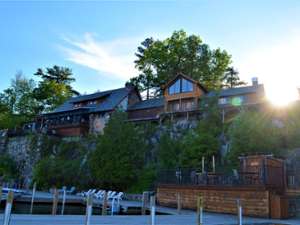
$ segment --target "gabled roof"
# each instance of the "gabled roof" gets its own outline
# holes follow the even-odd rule
[[[70,98],[70,102],[75,103],[79,102],[88,101],[104,97],[104,96],[108,95],[113,91],[115,90],[110,90],[108,91],[98,92],[91,94],[83,95],[75,97],[74,96],[71,100]]]
[[[166,84],[162,86],[162,90],[166,89],[168,87],[178,79],[181,78],[183,78],[192,82],[193,83],[197,84],[206,94],[208,92],[206,88],[202,85],[201,85],[199,81],[197,81],[186,75],[182,73],[178,73],[174,78],[166,83]]]
[[[126,97],[127,97],[132,90],[132,88],[125,87],[123,88],[115,89],[102,92],[98,92],[93,94],[84,95],[76,97],[73,97],[68,100],[63,104],[55,109],[53,112],[47,114],[49,114],[67,112],[76,110],[80,109],[84,109],[88,111],[89,113],[96,112],[101,112],[114,110],[121,101]],[[76,103],[93,100],[99,98],[104,98],[102,102],[98,104],[95,104],[77,108],[74,108],[74,104]]]
[[[258,93],[263,94],[264,92],[264,85],[262,84],[258,84],[260,85],[256,85],[240,87],[233,88],[223,89],[219,91],[213,91],[209,92],[207,96],[211,97],[214,96],[218,95],[220,97],[227,97],[241,95],[249,94],[254,93]]]
[[[138,102],[127,109],[130,111],[131,110],[138,110],[143,109],[156,108],[163,107],[164,105],[164,98],[162,97],[158,98],[155,98],[142,101]]]

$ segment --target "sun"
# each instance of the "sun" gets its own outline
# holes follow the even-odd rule
[[[286,85],[283,84],[279,85],[267,85],[265,89],[267,99],[274,105],[279,107],[283,107],[298,99],[299,99],[299,94],[295,85]]]

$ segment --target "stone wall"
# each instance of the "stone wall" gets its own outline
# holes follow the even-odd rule
[[[107,122],[109,121],[110,115],[109,113],[104,113],[106,114],[91,114],[89,117],[89,122],[90,120],[89,127],[89,133],[92,134],[99,134],[103,133],[103,130]]]

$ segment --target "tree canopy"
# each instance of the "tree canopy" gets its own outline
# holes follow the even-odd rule
[[[236,69],[232,67],[228,67],[226,70],[225,74],[224,72],[223,83],[223,87],[232,88],[238,86],[244,85],[247,83],[245,82],[240,80],[239,73]]]
[[[238,157],[243,155],[260,154],[273,154],[280,157],[282,148],[282,129],[274,123],[273,118],[270,114],[253,111],[242,111],[234,120],[230,126],[228,130],[228,134],[230,142],[230,150],[227,156],[229,160],[233,165],[238,161]]]
[[[222,121],[222,117],[219,109],[217,103],[217,98],[207,98],[203,100],[202,104],[203,112],[203,119],[199,120],[197,125],[195,129],[191,129],[183,139],[182,165],[195,168],[201,168],[201,162],[202,156],[209,160],[213,155],[217,157],[221,146],[221,139],[220,141],[223,126]]]
[[[34,75],[43,78],[39,83],[38,87],[34,91],[34,96],[37,100],[39,104],[39,107],[42,112],[47,112],[51,111],[55,108],[60,105],[73,95],[78,95],[79,93],[73,89],[71,85],[75,80],[73,77],[72,70],[66,67],[60,67],[56,65],[51,68],[47,68],[44,70],[39,67]]]
[[[109,121],[104,129],[104,133],[98,137],[97,145],[96,149],[90,158],[91,171],[94,178],[95,184],[107,188],[112,188],[120,190],[125,190],[135,182],[138,180],[139,174],[144,165],[144,158],[146,145],[143,136],[133,124],[126,121],[126,113],[117,111],[113,113]]]
[[[11,80],[11,85],[0,94],[0,129],[17,127],[35,118],[39,113],[48,112],[60,105],[77,92],[73,90],[71,83],[75,80],[72,76],[72,73],[70,69],[65,67],[53,66],[53,68],[46,68],[46,72],[39,68],[35,74],[41,78],[41,79],[38,83],[32,79],[27,79],[20,71],[16,74],[15,78]]]
[[[142,91],[152,89],[159,90],[161,86],[171,79],[179,73],[183,73],[200,82],[208,89],[216,89],[222,87],[223,76],[231,62],[231,56],[224,50],[219,49],[221,48],[212,49],[206,44],[202,40],[198,35],[187,35],[187,33],[182,30],[176,31],[170,37],[163,40],[155,40],[152,38],[145,39],[137,49],[136,56],[135,67],[140,71],[140,75],[129,80],[138,87]]]

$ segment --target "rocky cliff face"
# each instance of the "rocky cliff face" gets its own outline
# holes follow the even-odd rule
[[[25,186],[29,186],[32,178],[32,171],[34,164],[38,161],[39,157],[39,152],[38,152],[36,147],[32,149],[32,141],[33,137],[34,136],[30,135],[11,137],[8,136],[7,132],[1,131],[0,134],[0,153],[3,154],[7,154],[11,156],[16,162],[19,170],[20,171],[23,182],[22,182]]]
[[[20,136],[16,137],[8,138],[8,139],[6,147],[6,152],[11,156],[12,156],[17,163],[19,169],[24,180],[24,184],[25,184],[29,185],[31,181],[32,175],[32,171],[34,164],[38,159],[38,154],[34,152],[32,152],[31,144],[32,138],[31,136]]]

